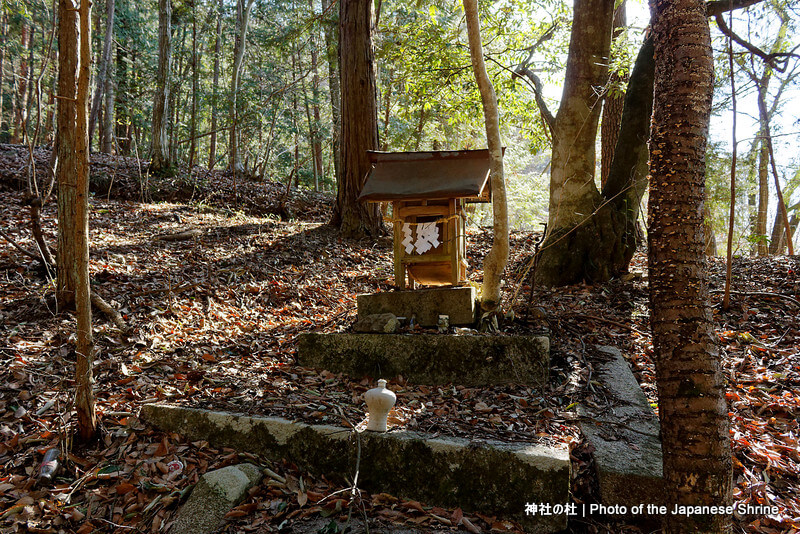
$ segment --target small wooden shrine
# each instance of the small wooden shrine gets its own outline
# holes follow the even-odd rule
[[[464,207],[467,202],[488,202],[492,193],[489,181],[489,150],[462,150],[457,151],[409,152],[369,152],[372,167],[366,178],[359,200],[369,202],[391,202],[391,218],[394,228],[394,264],[395,284],[399,289],[414,288],[415,284],[441,286],[458,284],[465,281],[467,268]]]

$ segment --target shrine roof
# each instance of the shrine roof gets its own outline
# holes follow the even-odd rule
[[[489,175],[489,150],[473,150],[414,152],[382,152],[368,151],[372,167],[366,178],[359,200],[364,201],[380,201],[426,199],[465,198],[477,201],[488,201],[490,192]]]

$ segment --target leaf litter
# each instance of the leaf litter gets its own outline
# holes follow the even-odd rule
[[[284,184],[234,181],[220,171],[148,184],[153,202],[142,202],[137,160],[95,155],[93,175],[116,169],[113,182],[91,199],[91,272],[93,289],[120,311],[133,332],[125,335],[99,315],[95,317],[97,410],[103,438],[93,447],[70,452],[69,441],[75,421],[72,397],[75,373],[71,315],[56,313],[51,279],[11,246],[0,250],[0,494],[2,532],[158,532],[167,529],[190,489],[206,471],[249,460],[271,473],[227,519],[223,532],[301,531],[302,525],[332,532],[344,521],[368,518],[371,529],[403,526],[412,530],[521,531],[515,522],[342,487],[283,460],[269,460],[146,428],[135,418],[142,403],[161,402],[357,427],[365,418],[363,394],[374,381],[303,368],[295,363],[296,338],[299,333],[348,331],[355,320],[356,294],[391,290],[391,245],[388,238],[349,242],[325,225],[330,196],[296,191],[282,200]],[[651,401],[656,402],[648,319],[646,256],[636,255],[631,276],[604,285],[530,290],[524,273],[537,236],[514,232],[505,301],[518,288],[513,320],[502,326],[506,334],[552,332],[552,379],[543,392],[519,384],[476,388],[409,384],[402,376],[387,377],[398,398],[389,427],[481,439],[570,445],[575,499],[590,499],[596,493],[590,449],[576,430],[576,403],[601,403],[605,394],[592,378],[595,345],[615,345],[623,351]],[[800,363],[797,322],[800,287],[798,257],[738,258],[734,266],[734,306],[725,313],[720,308],[724,266],[717,258],[710,261],[712,303],[727,379],[734,463],[735,503],[774,504],[781,512],[773,517],[736,517],[736,531],[770,533],[800,530],[798,427]],[[18,244],[32,249],[19,177],[23,171],[18,148],[0,146],[0,187],[3,227]],[[469,232],[470,280],[480,281],[479,263],[491,244],[488,229]],[[572,528],[592,532],[639,532],[638,527],[588,518],[575,520]],[[49,485],[36,481],[44,453],[57,446],[59,467]],[[52,202],[43,210],[44,234],[55,244],[54,206]],[[162,240],[188,230],[188,239]]]

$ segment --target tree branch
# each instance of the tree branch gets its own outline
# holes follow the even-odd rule
[[[10,244],[16,248],[25,255],[33,259],[38,261],[42,261],[42,258],[27,250],[20,245],[2,230],[0,228],[0,235],[7,240]]]
[[[542,83],[539,77],[533,71],[528,68],[536,50],[540,45],[552,37],[559,24],[556,22],[545,31],[534,44],[526,48],[528,55],[512,73],[512,78],[525,76],[531,81],[536,103],[540,110],[542,117],[548,128],[551,138],[553,137],[555,119],[544,101],[542,94]]]
[[[553,133],[555,118],[548,108],[546,103],[543,98],[542,93],[542,83],[539,77],[525,65],[522,64],[516,68],[513,73],[516,76],[525,76],[531,81],[534,92],[535,100],[543,119],[547,125],[552,138]]]
[[[718,26],[722,33],[753,54],[761,58],[766,63],[779,72],[785,72],[787,68],[788,59],[792,57],[800,58],[800,55],[793,53],[767,53],[743,39],[730,29],[721,14],[715,14],[715,19]]]
[[[728,0],[714,0],[706,3],[707,16],[716,16],[729,11],[746,8],[759,3],[764,0],[733,0],[732,2]]]

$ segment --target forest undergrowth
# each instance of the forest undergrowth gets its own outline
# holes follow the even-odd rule
[[[124,332],[95,310],[95,377],[101,440],[93,446],[71,449],[75,357],[71,338],[75,319],[55,309],[52,278],[39,265],[5,242],[0,254],[0,532],[160,532],[169,527],[182,500],[205,471],[248,460],[269,469],[269,474],[229,516],[222,532],[332,532],[352,514],[353,530],[362,531],[367,518],[371,532],[452,530],[519,532],[519,525],[504,518],[440,508],[386,494],[342,491],[346,487],[280,459],[266,459],[147,428],[136,418],[141,404],[159,402],[283,417],[309,422],[354,426],[365,418],[363,394],[374,382],[297,366],[295,353],[299,333],[349,331],[355,320],[355,295],[392,289],[391,240],[344,241],[326,224],[331,196],[286,188],[286,183],[235,181],[226,172],[201,170],[164,179],[148,178],[139,160],[98,155],[93,157],[90,233],[92,289],[120,311],[131,331]],[[596,345],[619,346],[653,404],[656,400],[649,331],[646,254],[636,255],[630,275],[603,285],[531,290],[521,278],[539,236],[514,232],[504,294],[506,306],[513,301],[514,320],[503,325],[503,335],[549,331],[552,345],[551,381],[543,391],[520,385],[465,387],[458,384],[436,387],[408,383],[403,377],[386,377],[399,400],[391,421],[394,428],[481,439],[559,444],[571,448],[574,496],[580,501],[595,498],[594,467],[577,427],[577,403],[604,403],[605,394],[592,377]],[[709,259],[714,319],[726,373],[734,455],[735,503],[777,504],[781,514],[768,517],[736,517],[737,532],[787,533],[800,532],[800,453],[798,449],[800,410],[800,259],[781,257],[735,259],[733,307],[721,311],[724,266],[720,258]],[[24,192],[27,151],[4,144],[0,149],[0,221],[5,232],[19,245],[33,251]],[[597,517],[572,519],[573,532],[652,532],[652,525],[631,525]],[[487,228],[468,231],[469,280],[479,282],[481,262],[491,243]],[[62,448],[61,467],[50,486],[36,482],[44,451],[54,446]],[[50,244],[56,244],[55,202],[51,200],[43,209],[43,228]],[[42,173],[49,154],[36,152]]]

